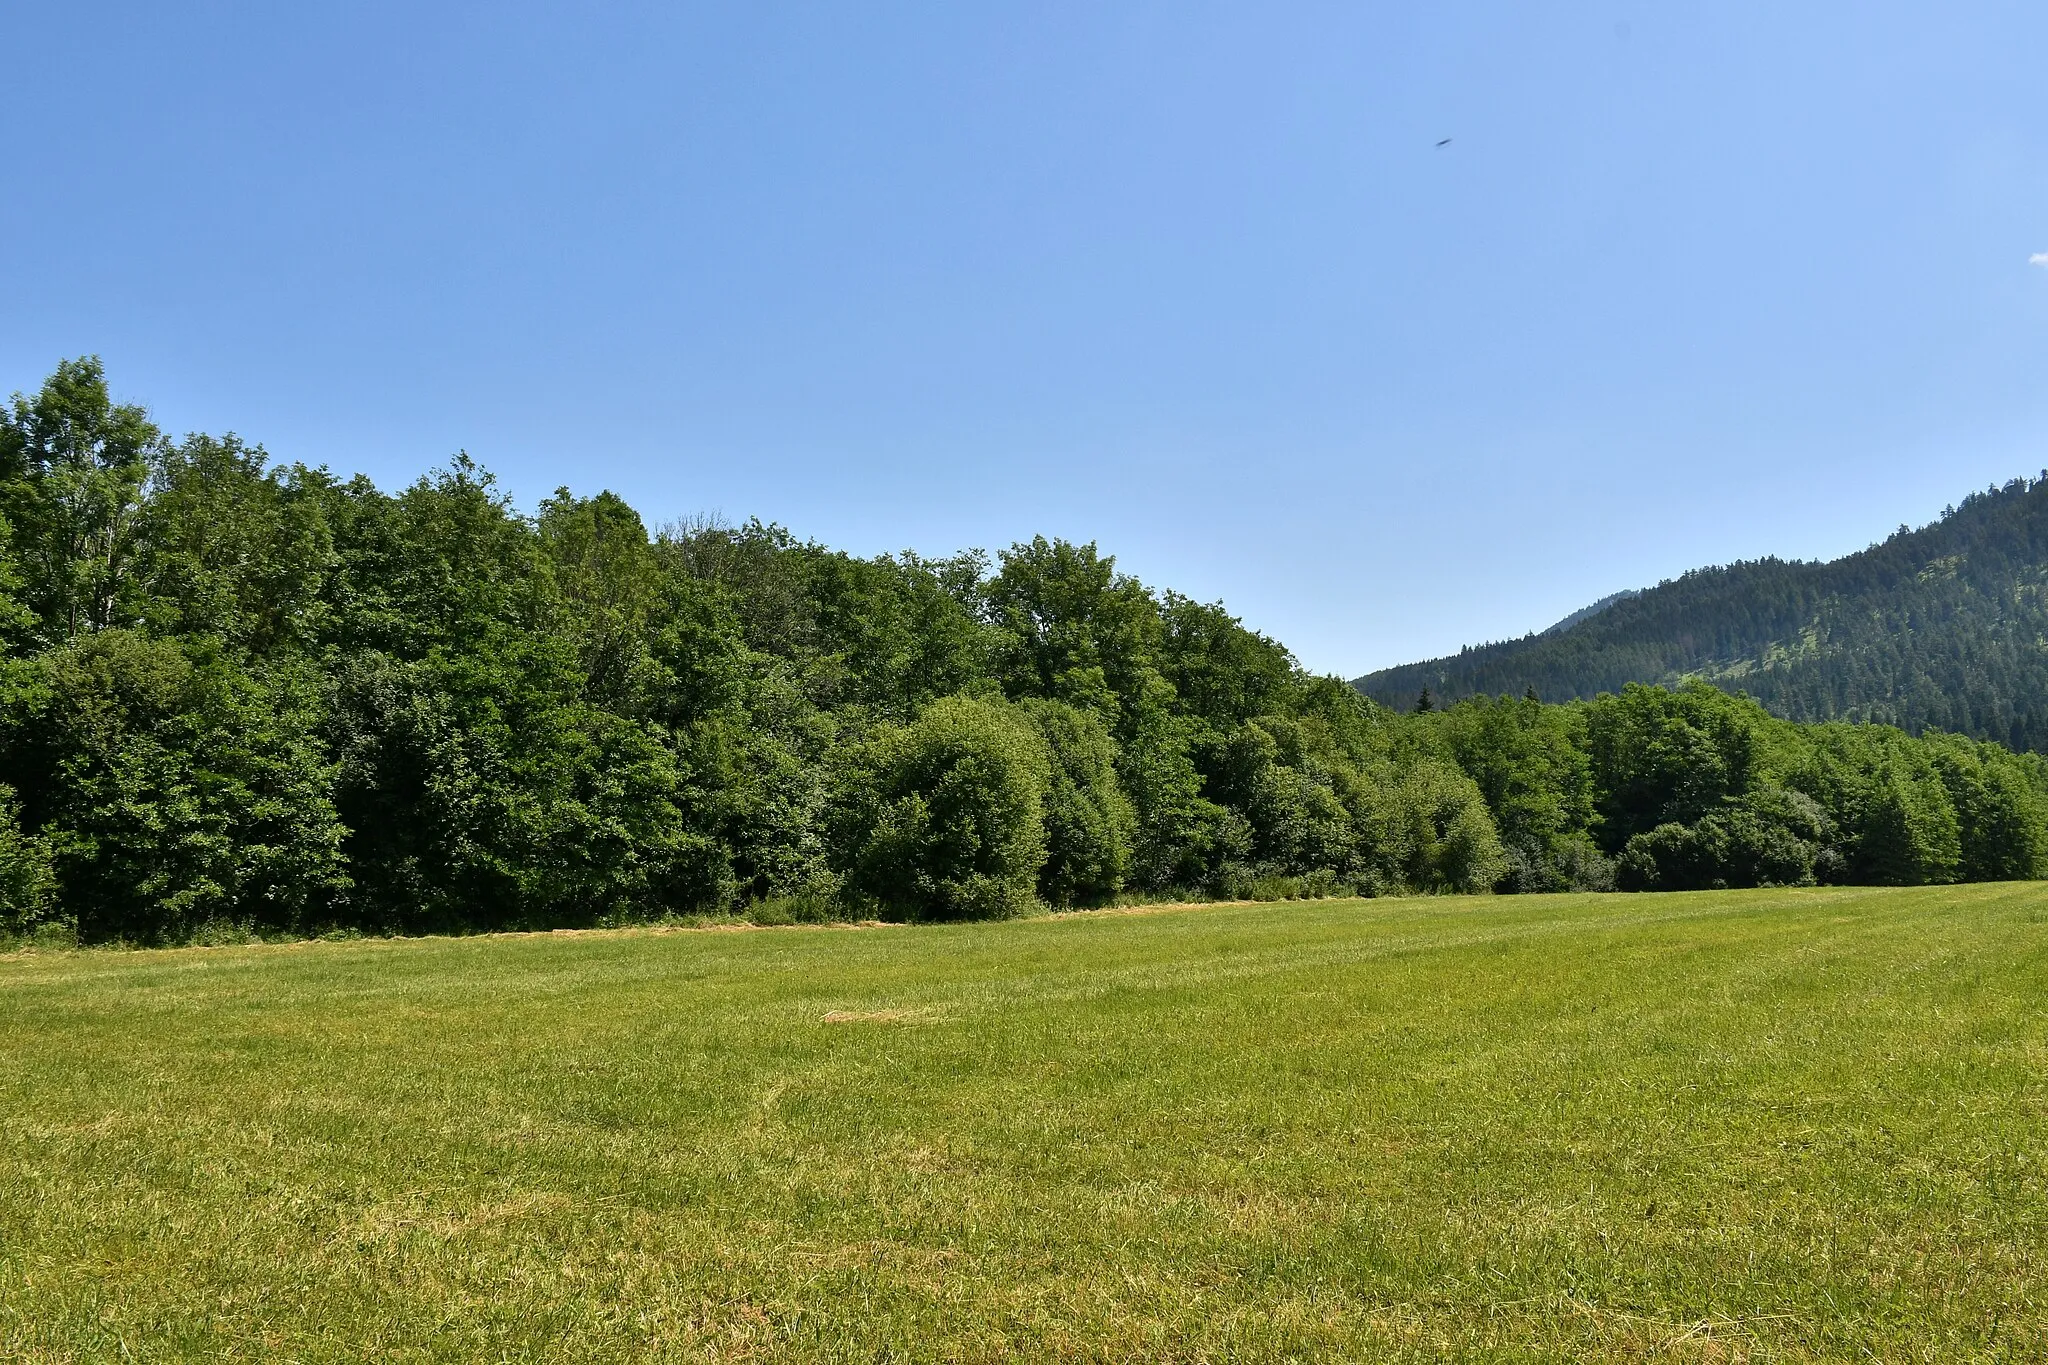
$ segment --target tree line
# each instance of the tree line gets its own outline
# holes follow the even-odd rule
[[[1535,689],[1551,699],[1590,698],[1634,681],[1674,684],[1694,676],[1740,689],[1788,719],[1878,721],[1919,733],[1934,728],[2048,753],[2048,474],[1971,494],[1928,527],[1899,529],[1879,545],[1828,563],[1764,559],[1693,571],[1537,635],[1465,649],[1456,656],[1384,670],[1359,680],[1361,689],[1386,704],[1405,705],[1425,686],[1446,699]]]
[[[1963,880],[2038,876],[2048,855],[2048,777],[2040,760],[1967,739],[1866,725],[1792,725],[1713,687],[1639,688],[1568,705],[1489,697],[1398,712],[1300,667],[1285,648],[1211,605],[1145,587],[1091,546],[1037,538],[994,555],[850,557],[760,523],[681,522],[652,530],[616,495],[557,493],[526,515],[466,456],[396,492],[270,457],[233,436],[168,439],[139,407],[113,402],[97,360],[69,361],[0,416],[0,935],[69,932],[86,941],[179,942],[231,925],[250,933],[451,932],[622,923],[678,916],[981,918],[1142,898]]]

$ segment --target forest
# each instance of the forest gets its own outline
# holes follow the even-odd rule
[[[1615,594],[1536,635],[1466,649],[1455,656],[1383,670],[1359,680],[1358,687],[1386,704],[1404,705],[1426,687],[1445,699],[1534,689],[1551,700],[1591,698],[1632,681],[1673,684],[1696,677],[1741,690],[1787,719],[1879,721],[1917,733],[1937,729],[1997,741],[2015,749],[2048,750],[2048,490],[2048,474],[1971,494],[1926,527],[1898,530],[1865,550],[1827,563],[1764,559],[1696,570],[1640,593]]]
[[[525,514],[465,455],[396,492],[270,456],[233,436],[167,437],[138,406],[113,401],[99,361],[80,358],[7,405],[0,436],[0,937],[61,932],[86,942],[183,943],[229,927],[256,934],[472,932],[747,914],[758,921],[988,918],[1133,900],[1998,880],[2041,876],[2048,857],[2048,770],[2040,757],[1938,730],[1781,720],[1752,699],[1694,680],[1550,704],[1535,692],[1389,707],[1300,667],[1287,650],[1213,605],[1145,587],[1093,546],[1036,538],[991,555],[849,557],[760,522],[647,524],[617,496],[559,491]]]

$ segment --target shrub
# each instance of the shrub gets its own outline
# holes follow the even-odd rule
[[[1418,891],[1472,893],[1490,890],[1508,868],[1508,859],[1477,785],[1453,765],[1428,758],[1415,763],[1383,797],[1379,817],[1380,857],[1396,881]]]
[[[1104,726],[1091,714],[1058,702],[1032,701],[1021,707],[1035,724],[1047,748],[1050,778],[1044,801],[1046,859],[1038,874],[1038,893],[1047,903],[1062,907],[1107,904],[1121,890],[1130,867],[1136,822],[1133,807],[1118,785],[1115,768],[1117,748]]]
[[[1583,891],[1609,891],[1614,890],[1618,861],[1601,853],[1588,834],[1579,834],[1527,837],[1506,847],[1507,869],[1495,886],[1498,891],[1524,893]]]
[[[999,701],[954,697],[932,702],[912,725],[887,728],[854,759],[839,815],[842,842],[850,849],[849,888],[887,912],[919,919],[983,919],[1009,917],[1035,907],[1035,880],[1045,860],[1044,803],[1052,773],[1043,738],[1020,710]]]
[[[1802,793],[1772,786],[1755,790],[1690,825],[1668,822],[1630,839],[1616,871],[1621,886],[1633,890],[1677,890],[1740,887],[1810,885],[1840,865],[1832,846],[1836,827],[1816,801]]]
[[[24,834],[20,828],[18,804],[13,789],[0,784],[0,936],[31,935],[49,920],[54,908],[54,883],[48,849],[43,840]]]

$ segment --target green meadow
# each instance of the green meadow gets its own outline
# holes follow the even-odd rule
[[[1320,901],[1115,912],[960,926],[603,932],[140,951],[23,952],[0,959],[0,1359],[29,1361],[1056,1360],[2039,1360],[2048,1357],[2048,887],[1998,886]]]

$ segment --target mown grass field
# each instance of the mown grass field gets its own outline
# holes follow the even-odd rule
[[[946,927],[554,935],[0,957],[0,1359],[57,1360],[1933,1360],[2048,1359],[2048,886],[1285,903]]]

